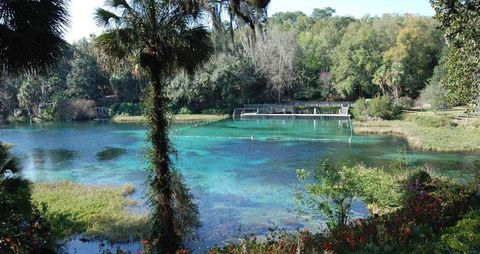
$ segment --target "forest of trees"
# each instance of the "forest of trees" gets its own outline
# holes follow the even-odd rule
[[[275,13],[268,20],[265,9],[251,15],[255,18],[222,20],[230,7],[220,1],[203,5],[209,14],[203,22],[208,23],[215,50],[210,59],[197,69],[194,75],[180,69],[168,82],[169,109],[174,112],[187,108],[187,112],[203,112],[226,113],[245,103],[262,103],[299,100],[352,100],[387,95],[395,105],[412,105],[414,100],[421,97],[434,106],[465,105],[475,99],[475,91],[447,97],[442,91],[448,88],[444,78],[447,72],[450,52],[438,21],[431,17],[387,14],[380,17],[366,16],[360,19],[336,15],[333,8],[315,9],[310,16],[300,12]],[[141,103],[146,93],[147,81],[139,66],[132,66],[127,60],[120,63],[110,61],[96,46],[93,37],[70,44],[64,51],[62,61],[45,74],[31,73],[12,78],[7,77],[0,81],[0,103],[3,116],[17,116],[22,113],[44,119],[71,119],[76,112],[93,105],[108,107],[120,103]],[[76,118],[82,119],[86,113],[77,112]]]

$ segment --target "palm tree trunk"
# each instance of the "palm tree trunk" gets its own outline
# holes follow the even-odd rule
[[[158,68],[154,65],[150,70],[151,79],[153,87],[153,91],[151,105],[150,119],[149,119],[151,127],[150,136],[152,144],[152,150],[150,156],[153,168],[155,174],[151,183],[151,187],[154,195],[153,197],[155,210],[153,212],[153,233],[152,238],[156,243],[157,249],[159,253],[174,254],[182,242],[175,232],[174,222],[173,199],[170,164],[170,151],[171,149],[168,134],[169,121],[167,119],[166,114],[165,99],[163,93],[163,86]]]

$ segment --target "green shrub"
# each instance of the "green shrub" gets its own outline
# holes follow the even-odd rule
[[[68,106],[68,116],[69,114],[71,120],[80,121],[87,120],[91,120],[95,118],[96,116],[95,106],[95,102],[93,100],[79,99],[80,100],[75,100],[71,102]]]
[[[178,112],[178,114],[184,115],[188,115],[192,114],[192,112],[189,108],[185,107],[182,107]]]
[[[435,112],[442,111],[448,108],[448,103],[447,101],[445,88],[439,83],[429,83],[421,92],[421,97],[429,104],[430,104],[431,109]]]
[[[474,210],[465,215],[454,227],[447,229],[445,234],[443,234],[441,238],[443,242],[447,244],[451,248],[455,250],[460,251],[463,253],[476,253],[476,251],[480,250],[480,210]]]
[[[136,116],[143,115],[144,111],[142,107],[139,103],[114,103],[109,107],[110,109],[111,116],[122,115],[132,116]]]
[[[397,106],[404,109],[408,109],[413,108],[415,103],[414,100],[409,97],[401,97],[399,100],[398,105],[395,106]]]
[[[352,111],[353,117],[359,119],[364,118],[368,116],[367,109],[367,104],[365,99],[363,98],[359,98],[361,99],[356,100],[353,106]]]
[[[299,204],[304,207],[308,207],[309,211],[319,213],[327,218],[327,226],[329,230],[333,230],[342,228],[348,224],[353,215],[351,208],[352,204],[354,198],[359,196],[360,193],[359,184],[355,176],[355,172],[346,166],[336,168],[326,160],[314,170],[310,172],[304,169],[297,169],[296,173],[299,180],[305,184],[303,192],[296,192],[296,199]]]
[[[368,116],[375,118],[388,119],[392,119],[393,117],[392,107],[387,97],[383,96],[381,97],[376,97],[370,100],[368,104],[367,109]]]
[[[412,115],[408,116],[407,120],[414,122],[421,126],[426,127],[432,127],[436,128],[441,127],[454,127],[457,125],[451,119],[445,116],[437,116],[439,117],[427,116]]]

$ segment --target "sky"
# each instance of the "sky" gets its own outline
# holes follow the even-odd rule
[[[296,11],[301,11],[308,15],[310,15],[314,8],[320,8],[331,7],[336,10],[336,15],[350,15],[356,17],[361,17],[367,15],[374,16],[386,13],[396,13],[400,14],[409,13],[431,16],[435,13],[427,0],[271,0],[268,12],[271,15],[277,12]],[[100,34],[102,30],[97,27],[93,19],[93,15],[96,9],[104,6],[104,0],[70,0],[70,27],[66,29],[65,39],[69,42],[73,42],[89,35],[93,33]]]

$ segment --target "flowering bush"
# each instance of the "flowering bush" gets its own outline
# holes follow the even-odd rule
[[[317,242],[307,243],[316,247],[317,251],[328,242],[328,246],[336,253],[347,253],[358,252],[375,253],[396,252],[400,251],[404,253],[433,252],[452,252],[451,246],[447,246],[440,238],[445,229],[454,225],[465,212],[474,209],[479,210],[478,185],[464,186],[456,185],[436,179],[431,179],[427,173],[421,172],[407,179],[404,186],[406,190],[402,208],[390,213],[380,216],[374,216],[367,219],[357,219],[342,228],[335,229],[324,235],[319,235]]]

